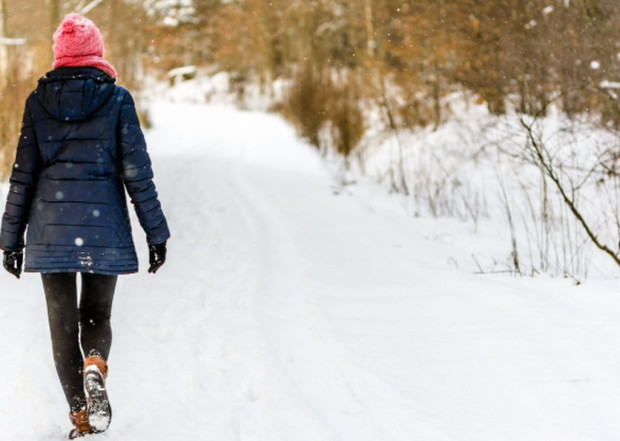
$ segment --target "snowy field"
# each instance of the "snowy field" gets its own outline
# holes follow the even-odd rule
[[[147,134],[162,203],[172,229],[168,262],[156,276],[147,274],[144,235],[133,222],[142,262],[141,274],[120,278],[113,315],[114,342],[110,359],[109,391],[115,416],[108,432],[85,439],[134,441],[617,441],[620,431],[620,298],[617,280],[600,278],[576,287],[570,280],[477,274],[472,252],[505,261],[510,243],[482,225],[474,236],[466,223],[411,217],[380,188],[365,184],[340,189],[317,156],[280,117],[257,112],[242,112],[226,106],[157,102],[150,107],[154,126]],[[2,272],[0,302],[2,367],[0,403],[0,441],[46,441],[63,439],[70,427],[63,396],[54,371],[39,275],[26,274],[19,282]]]

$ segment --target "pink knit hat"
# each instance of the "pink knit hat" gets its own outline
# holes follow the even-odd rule
[[[81,67],[93,67],[101,70],[113,78],[117,78],[117,73],[113,66],[103,59],[104,52],[103,41],[100,31],[92,21],[76,13],[69,13],[65,18],[53,35],[54,44],[53,48],[54,52],[54,58],[53,69],[64,66]]]

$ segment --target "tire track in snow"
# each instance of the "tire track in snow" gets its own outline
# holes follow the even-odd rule
[[[298,238],[305,233],[286,221],[268,196],[270,191],[277,192],[286,186],[291,175],[285,173],[281,182],[274,178],[279,172],[254,163],[251,158],[239,163],[231,175],[236,197],[245,208],[246,220],[253,230],[254,239],[261,253],[262,287],[256,298],[256,309],[260,325],[284,376],[300,403],[310,404],[315,415],[342,441],[409,440],[414,436],[429,440],[446,440],[451,439],[431,425],[417,420],[406,408],[406,403],[380,379],[365,372],[345,358],[334,334],[329,332],[329,326],[315,297],[319,293],[309,292],[305,284],[306,276],[302,269],[302,260],[308,257],[300,255]],[[313,184],[321,191],[322,182],[317,179]],[[258,185],[274,179],[270,187]],[[314,207],[318,212],[329,207]],[[299,203],[290,199],[289,204]]]
[[[134,287],[142,292],[132,300],[129,310],[139,307],[151,290],[159,294],[147,316],[138,319],[138,335],[131,338],[151,347],[147,354],[166,357],[159,363],[153,358],[154,370],[148,377],[152,382],[177,376],[181,388],[174,391],[174,381],[164,381],[164,409],[154,406],[150,420],[162,420],[167,412],[174,421],[189,419],[178,431],[178,438],[184,441],[210,439],[225,441],[263,440],[268,441],[328,441],[336,439],[292,397],[281,381],[282,374],[269,351],[256,322],[253,305],[259,284],[260,256],[253,241],[252,228],[244,218],[245,206],[238,199],[230,178],[241,154],[239,137],[245,134],[232,127],[245,124],[254,117],[234,110],[182,105],[173,109],[155,108],[154,117],[162,110],[169,116],[156,123],[157,131],[151,134],[155,160],[159,149],[163,153],[156,171],[165,211],[169,213],[173,237],[167,264],[157,276],[133,280],[126,288]],[[205,122],[217,118],[221,123],[216,126],[200,125],[181,120],[187,113],[199,115]],[[183,151],[173,153],[167,150],[177,132]],[[158,435],[149,427],[150,439],[159,440]],[[144,431],[147,422],[143,417],[138,426]],[[140,410],[134,407],[131,411],[135,414]],[[139,428],[129,428],[135,434]]]

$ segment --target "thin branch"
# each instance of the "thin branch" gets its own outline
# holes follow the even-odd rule
[[[533,149],[534,154],[545,171],[547,175],[555,185],[563,200],[591,240],[597,248],[610,256],[619,267],[620,265],[620,259],[614,251],[600,241],[591,229],[583,216],[576,206],[574,200],[569,197],[559,178],[556,174],[552,164],[549,158],[545,158],[545,152],[544,147],[539,144],[533,133],[532,126],[527,124],[522,117],[518,117],[522,126],[526,131],[529,140]]]
[[[501,167],[498,167],[497,174],[500,186],[501,194],[503,201],[506,214],[509,226],[511,238],[511,245],[512,249],[511,254],[512,262],[514,269],[517,274],[521,275],[521,270],[520,266],[518,249],[514,222],[509,199],[507,194],[505,182],[504,181]]]
[[[406,179],[403,162],[403,147],[398,127],[396,123],[389,103],[387,97],[387,92],[384,79],[380,79],[381,89],[381,103],[385,110],[389,121],[390,127],[396,138],[398,146],[398,165],[400,176],[400,190],[406,195],[410,194]],[[393,174],[393,165],[391,165],[391,184],[394,191],[398,191],[398,185]]]

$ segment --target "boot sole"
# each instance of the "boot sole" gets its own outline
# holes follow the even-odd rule
[[[84,387],[88,405],[88,420],[91,427],[95,432],[103,432],[109,427],[111,420],[112,412],[105,386],[105,382],[101,373],[95,366],[87,368],[84,379]]]

